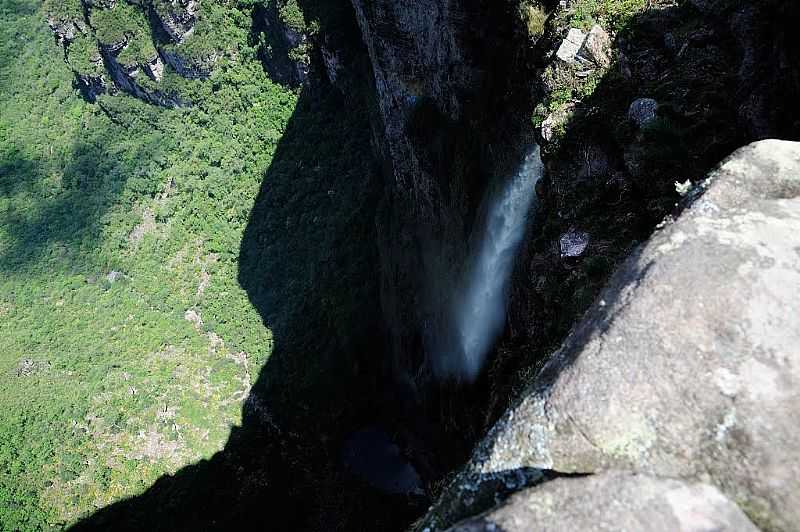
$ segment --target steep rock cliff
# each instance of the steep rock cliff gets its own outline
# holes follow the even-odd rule
[[[735,147],[769,136],[798,137],[799,70],[790,58],[798,54],[790,35],[798,20],[798,8],[773,1],[748,6],[735,2],[564,2],[560,3],[429,1],[404,6],[391,2],[352,0],[372,67],[379,119],[374,122],[376,148],[384,161],[385,193],[378,220],[382,268],[382,302],[391,351],[391,373],[408,395],[417,399],[466,443],[502,413],[513,395],[531,382],[537,370],[599,293],[615,267],[674,210],[687,190]],[[537,189],[540,205],[529,221],[528,236],[514,274],[506,331],[476,387],[434,385],[435,358],[451,340],[447,313],[459,275],[474,243],[470,240],[486,189],[519,160],[522,146],[536,142],[542,145],[545,173]],[[542,476],[524,471],[501,480],[497,488],[506,492]]]
[[[411,390],[419,391],[430,385],[439,343],[447,343],[450,330],[446,314],[460,270],[468,254],[470,234],[484,193],[497,176],[503,176],[520,161],[525,147],[533,141],[529,123],[514,111],[529,95],[522,87],[530,43],[516,2],[452,1],[432,0],[402,4],[386,1],[352,0],[372,65],[379,119],[375,125],[376,145],[385,163],[386,182],[382,213],[378,221],[383,276],[382,299],[392,356],[392,372]]]

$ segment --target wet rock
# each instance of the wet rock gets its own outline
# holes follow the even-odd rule
[[[658,103],[657,101],[651,98],[639,98],[634,101],[631,104],[628,111],[628,116],[629,120],[641,128],[654,121],[657,117]]]
[[[610,472],[581,478],[560,478],[520,492],[499,507],[479,517],[467,520],[451,528],[450,532],[475,532],[492,531],[515,532],[550,532],[647,530],[653,532],[707,532],[711,530],[718,532],[756,532],[756,528],[738,507],[715,488],[706,484],[684,482],[672,479],[663,479],[621,472]]]
[[[618,467],[663,476],[708,481],[736,501],[758,526],[772,530],[795,530],[800,518],[800,359],[797,311],[800,306],[800,149],[799,143],[765,140],[737,151],[702,185],[708,190],[674,223],[667,225],[623,264],[597,302],[542,370],[519,404],[505,415],[475,452],[468,474],[484,474],[518,468],[542,468],[568,473],[587,473]]]
[[[511,17],[491,3],[472,3],[425,0],[399,3],[394,0],[352,0],[355,14],[371,64],[377,107],[374,128],[379,158],[385,162],[385,200],[390,206],[380,218],[377,232],[381,266],[383,308],[395,377],[425,389],[434,373],[429,366],[440,356],[426,356],[424,361],[409,355],[408,345],[423,343],[428,353],[441,352],[442,338],[452,336],[443,306],[453,292],[449,285],[460,282],[453,273],[455,264],[464,264],[468,250],[464,232],[471,224],[489,182],[472,161],[482,160],[500,176],[509,177],[524,157],[525,143],[511,146],[497,137],[501,130],[504,138],[522,138],[509,130],[529,127],[518,120],[517,110],[500,102],[513,90],[509,82],[519,50],[517,39],[529,42],[521,17]],[[492,54],[486,54],[486,43],[492,43]],[[500,151],[515,151],[500,157]]]

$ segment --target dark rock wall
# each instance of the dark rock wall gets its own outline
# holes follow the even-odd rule
[[[476,0],[425,0],[409,4],[383,0],[353,0],[356,16],[370,56],[380,117],[375,126],[376,145],[385,164],[385,194],[378,222],[382,272],[381,292],[392,357],[392,373],[412,389],[420,392],[431,381],[431,341],[447,332],[446,311],[459,270],[467,256],[469,237],[481,199],[492,180],[518,162],[524,143],[533,140],[523,120],[513,112],[512,99],[528,97],[516,89],[529,51],[514,1],[491,2]]]

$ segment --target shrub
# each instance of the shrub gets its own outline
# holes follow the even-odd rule
[[[648,0],[581,0],[573,7],[570,25],[586,30],[596,23],[610,31],[617,32],[626,27],[633,17],[644,9]]]
[[[525,0],[520,6],[520,14],[526,26],[528,34],[532,39],[536,39],[543,34],[545,25],[548,15],[546,11],[538,4]]]

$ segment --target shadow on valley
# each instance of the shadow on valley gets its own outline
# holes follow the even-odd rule
[[[244,405],[242,426],[233,429],[224,449],[211,458],[164,477],[139,496],[109,506],[75,526],[73,530],[229,530],[240,525],[269,530],[390,530],[404,527],[424,509],[421,495],[384,494],[371,488],[342,464],[343,447],[349,435],[367,426],[397,439],[399,406],[385,382],[381,324],[377,293],[378,277],[374,231],[375,210],[380,196],[379,172],[370,147],[371,132],[365,102],[345,102],[340,92],[324,86],[321,90],[305,89],[276,151],[255,202],[240,246],[239,282],[273,334],[273,350]]]
[[[7,243],[0,251],[0,266],[6,273],[19,272],[34,267],[48,255],[56,258],[66,268],[84,268],[87,249],[91,250],[101,236],[103,215],[118,199],[132,175],[137,179],[136,191],[145,194],[156,192],[155,183],[147,178],[153,173],[148,166],[158,166],[162,153],[169,149],[169,140],[157,131],[130,142],[120,142],[121,131],[115,127],[98,127],[85,130],[72,143],[63,154],[54,154],[53,146],[49,148],[49,157],[31,161],[14,149],[1,155],[0,162],[0,194],[14,200],[0,215],[0,222],[7,234]]]

